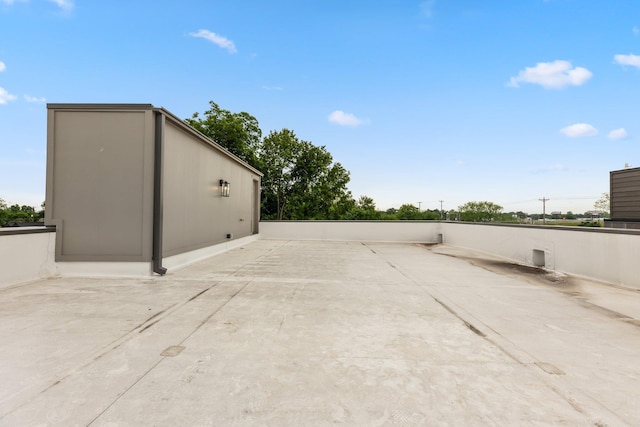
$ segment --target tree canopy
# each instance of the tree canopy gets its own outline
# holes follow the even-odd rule
[[[312,142],[299,139],[292,130],[286,129],[271,132],[263,138],[257,119],[246,112],[235,113],[222,109],[215,102],[210,101],[210,108],[200,117],[199,113],[194,113],[192,117],[185,122],[227,149],[232,153],[263,172],[261,209],[262,219],[340,219],[352,205],[352,197],[346,186],[350,179],[349,172],[339,163],[335,163],[325,146],[316,146]]]
[[[204,112],[202,119],[198,112],[194,113],[191,118],[185,119],[186,123],[221,145],[232,153],[256,168],[261,166],[257,163],[256,152],[261,142],[262,132],[259,126],[258,120],[253,116],[246,112],[234,113],[221,108],[215,102],[209,101],[210,108]]]
[[[331,155],[324,146],[317,147],[308,141],[301,140],[288,128],[280,131],[272,131],[264,139],[257,154],[264,174],[262,183],[263,195],[262,215],[266,219],[329,219],[333,207],[351,196],[346,187],[349,181],[349,172],[344,169],[340,163],[334,163]]]
[[[15,204],[8,206],[4,199],[0,198],[0,227],[3,226],[9,222],[37,222],[44,218],[44,202],[41,211],[37,211],[34,207],[26,205],[22,205]]]
[[[490,222],[500,219],[503,207],[492,202],[486,201],[477,202],[473,201],[472,202],[468,202],[458,208],[460,212],[460,218],[462,221],[481,222]]]
[[[358,200],[353,202],[343,216],[344,219],[349,220],[376,220],[381,219],[381,213],[376,210],[375,202],[371,197],[365,196],[361,196]]]

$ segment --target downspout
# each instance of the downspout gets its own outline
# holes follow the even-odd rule
[[[167,269],[162,266],[163,228],[163,190],[162,186],[163,182],[164,133],[165,121],[165,115],[160,111],[155,111],[155,130],[154,153],[154,186],[153,209],[153,233],[152,250],[153,272],[162,275],[166,274]]]

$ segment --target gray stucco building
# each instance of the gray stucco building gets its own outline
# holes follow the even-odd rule
[[[144,263],[157,273],[164,274],[163,260],[169,257],[184,254],[258,234],[261,173],[188,125],[167,110],[148,104],[48,104],[46,224],[57,228],[56,262],[89,262]]]

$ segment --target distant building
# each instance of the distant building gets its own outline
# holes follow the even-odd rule
[[[640,168],[628,168],[610,172],[610,220],[605,220],[605,226],[612,228],[627,228],[640,229]]]

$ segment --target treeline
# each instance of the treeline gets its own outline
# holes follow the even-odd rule
[[[0,198],[0,227],[6,226],[12,223],[37,222],[43,221],[44,215],[44,202],[42,205],[42,210],[37,210],[31,206],[14,204],[10,206],[8,206],[4,199]]]
[[[421,210],[416,206],[409,204],[403,204],[399,209],[391,208],[385,211],[376,210],[375,204],[372,198],[366,196],[362,196],[356,201],[352,201],[351,205],[345,215],[339,219],[348,220],[436,220],[443,219],[446,214],[436,210]]]

